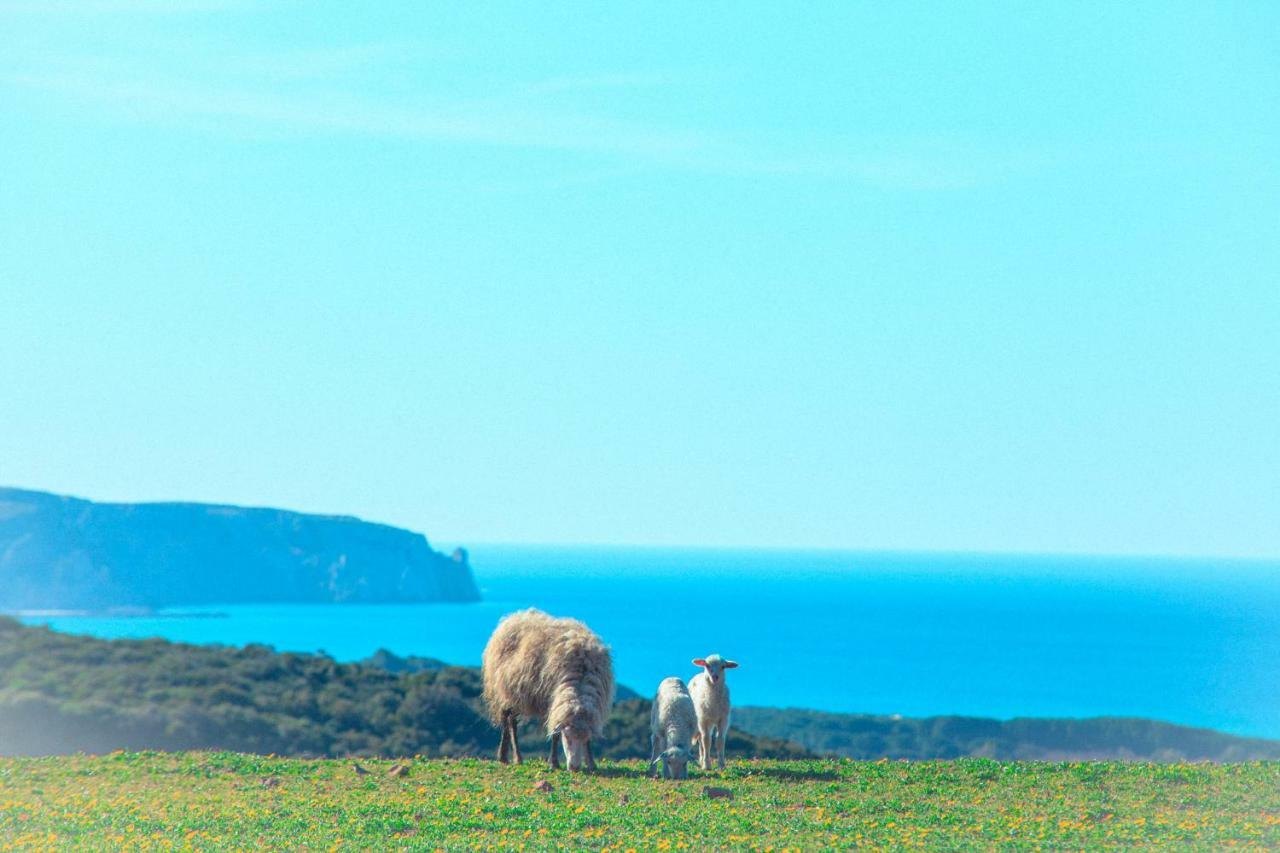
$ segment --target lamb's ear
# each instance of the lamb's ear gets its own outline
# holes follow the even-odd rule
[[[726,660],[723,664],[724,668],[729,669],[736,668],[740,665],[736,661]]]
[[[702,658],[698,658],[692,660],[693,665],[701,667],[707,666],[706,660]]]

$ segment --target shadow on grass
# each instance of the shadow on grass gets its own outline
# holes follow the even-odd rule
[[[764,768],[754,768],[742,771],[742,775],[726,776],[719,777],[728,781],[735,778],[747,778],[758,776],[790,781],[837,781],[841,778],[838,773],[822,770],[797,770],[780,767],[766,767]]]
[[[699,782],[705,784],[724,784],[754,777],[762,777],[790,781],[837,781],[842,777],[834,771],[815,769],[793,769],[785,767],[746,767],[736,768],[731,765],[725,770],[704,771],[691,765],[688,780],[673,780]],[[596,770],[582,773],[583,777],[620,778],[651,778],[662,782],[649,769],[647,762],[632,763],[624,761],[598,765]]]
[[[640,769],[623,765],[598,766],[595,771],[588,771],[582,775],[589,777],[593,776],[607,778],[636,778],[648,775],[647,766]]]

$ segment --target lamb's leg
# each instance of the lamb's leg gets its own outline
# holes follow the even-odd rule
[[[705,727],[700,727],[699,738],[700,736],[700,753],[702,770],[711,771],[712,727],[709,721]]]
[[[500,727],[501,733],[497,756],[497,760],[501,763],[508,763],[510,758],[509,753],[509,722],[510,712],[503,712]]]
[[[727,716],[717,725],[717,742],[718,764],[720,769],[725,769],[725,757],[724,757],[728,728],[728,718]]]
[[[512,712],[509,722],[509,734],[511,746],[514,757],[514,763],[518,765],[522,763],[522,756],[519,748],[516,728],[518,723],[518,717]]]
[[[560,742],[561,736],[558,732],[552,734],[549,740],[549,764],[552,769],[560,769]]]
[[[586,770],[593,772],[596,770],[596,763],[593,754],[590,741],[588,740],[586,744]]]

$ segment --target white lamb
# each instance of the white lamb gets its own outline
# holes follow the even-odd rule
[[[711,770],[711,754],[714,733],[719,768],[725,768],[724,753],[730,718],[730,697],[725,676],[725,670],[739,667],[737,662],[723,659],[718,653],[703,658],[693,659],[693,664],[704,669],[689,682],[689,689],[696,712],[698,730],[697,739],[699,746],[701,767],[705,770]]]
[[[651,719],[651,755],[650,770],[655,771],[660,764],[662,778],[686,779],[688,775],[688,766],[691,756],[691,745],[697,730],[697,717],[691,696],[683,681],[676,677],[668,677],[660,683],[652,704]]]

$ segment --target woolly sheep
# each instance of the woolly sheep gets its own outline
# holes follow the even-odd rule
[[[691,744],[697,729],[697,718],[692,699],[683,681],[676,677],[668,677],[660,683],[652,704],[651,719],[651,772],[660,766],[663,778],[684,779],[688,777],[688,765],[691,754]]]
[[[560,766],[557,740],[562,745],[566,762],[571,771],[596,768],[590,742],[592,736],[599,737],[612,705],[615,687],[610,652],[597,635],[576,619],[555,618],[534,608],[508,615],[500,621],[485,648],[482,660],[483,694],[492,722],[502,730],[497,760],[522,762],[515,729],[521,717],[541,718],[550,739],[550,762],[553,769]]]
[[[738,666],[737,662],[723,659],[718,653],[702,658],[693,659],[693,664],[704,669],[689,682],[689,691],[696,711],[698,728],[697,741],[699,746],[701,767],[705,770],[711,770],[711,754],[713,732],[716,736],[715,745],[718,755],[718,765],[722,770],[725,766],[724,753],[730,718],[730,698],[724,671]]]

